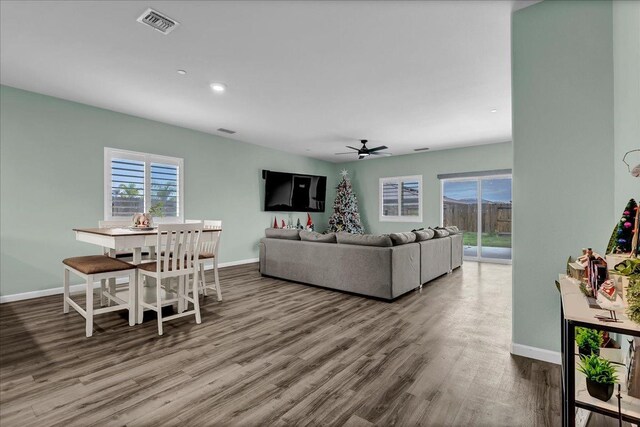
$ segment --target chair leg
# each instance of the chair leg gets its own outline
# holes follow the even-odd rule
[[[116,282],[115,278],[110,278],[112,279],[108,279],[109,288],[109,292],[111,295],[115,295],[116,291]],[[109,307],[110,306],[112,305],[112,300],[110,299],[109,298],[107,303]]]
[[[163,335],[162,313],[161,290],[161,280],[158,276],[158,278],[156,278],[156,299],[157,311],[158,333],[159,335]]]
[[[128,287],[129,295],[129,301],[128,299],[129,308],[128,312],[129,316],[129,325],[133,327],[136,323],[136,292],[137,288],[136,279],[136,270],[132,270],[129,274],[129,283]]]
[[[92,274],[87,276],[86,291],[86,337],[91,337],[93,330],[93,278]]]
[[[64,294],[63,311],[65,314],[69,313],[69,305],[68,301],[69,295],[69,271],[65,266],[64,270],[63,281]]]
[[[182,295],[184,295],[185,290],[184,281],[184,276],[181,276],[177,278],[177,283],[178,305],[178,313],[183,313],[186,309],[185,305],[185,301]]]
[[[100,306],[103,307],[105,306],[105,296],[104,294],[106,290],[106,279],[101,279],[100,282],[101,283],[100,290]]]
[[[194,270],[193,290],[194,312],[195,310],[196,323],[199,324],[201,323],[201,317],[199,301],[198,284],[197,275],[198,277],[198,272]]]
[[[137,274],[137,290],[138,288],[137,297],[138,301],[137,308],[137,323],[142,325],[143,321],[144,307],[140,304],[144,299],[144,289],[143,291],[144,283],[144,276],[139,271]]]
[[[218,301],[222,301],[221,289],[220,287],[218,270],[217,259],[217,257],[214,261],[214,277],[215,285],[217,293],[217,297]]]
[[[206,296],[208,295],[207,290],[205,274],[205,271],[204,262],[200,262],[202,263],[199,263],[199,281],[201,282],[201,286],[198,287],[202,289],[203,292],[203,295]]]

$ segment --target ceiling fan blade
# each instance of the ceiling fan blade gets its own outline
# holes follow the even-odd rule
[[[387,149],[389,147],[382,145],[384,146],[380,146],[373,148],[369,149],[369,151],[370,153],[381,150]]]
[[[345,152],[341,153],[334,153],[334,155],[352,155],[355,153],[351,152]]]
[[[386,153],[378,152],[371,152],[368,154],[378,156],[391,156],[392,154],[393,153],[384,152]]]
[[[346,148],[348,148],[358,151],[361,149],[350,146],[346,146]]]

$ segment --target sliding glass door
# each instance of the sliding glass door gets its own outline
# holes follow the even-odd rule
[[[511,263],[511,213],[512,209],[511,188],[511,175],[506,175],[442,179],[442,225],[447,226],[456,226],[463,231],[464,257],[469,260],[486,261],[506,263]]]

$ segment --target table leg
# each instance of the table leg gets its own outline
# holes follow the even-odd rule
[[[575,355],[574,351],[575,325],[571,321],[564,319],[563,331],[564,367],[563,377],[564,387],[563,416],[563,425],[567,427],[575,427],[575,413],[576,409],[575,404]]]

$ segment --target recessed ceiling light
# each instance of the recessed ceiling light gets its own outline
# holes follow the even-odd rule
[[[177,73],[180,75],[185,75],[188,73],[184,70],[180,69],[181,70],[177,70]]]
[[[210,86],[213,91],[220,93],[224,92],[226,89],[226,85],[222,83],[211,83]]]
[[[496,113],[497,111],[497,109],[493,109],[489,111],[492,113]]]

